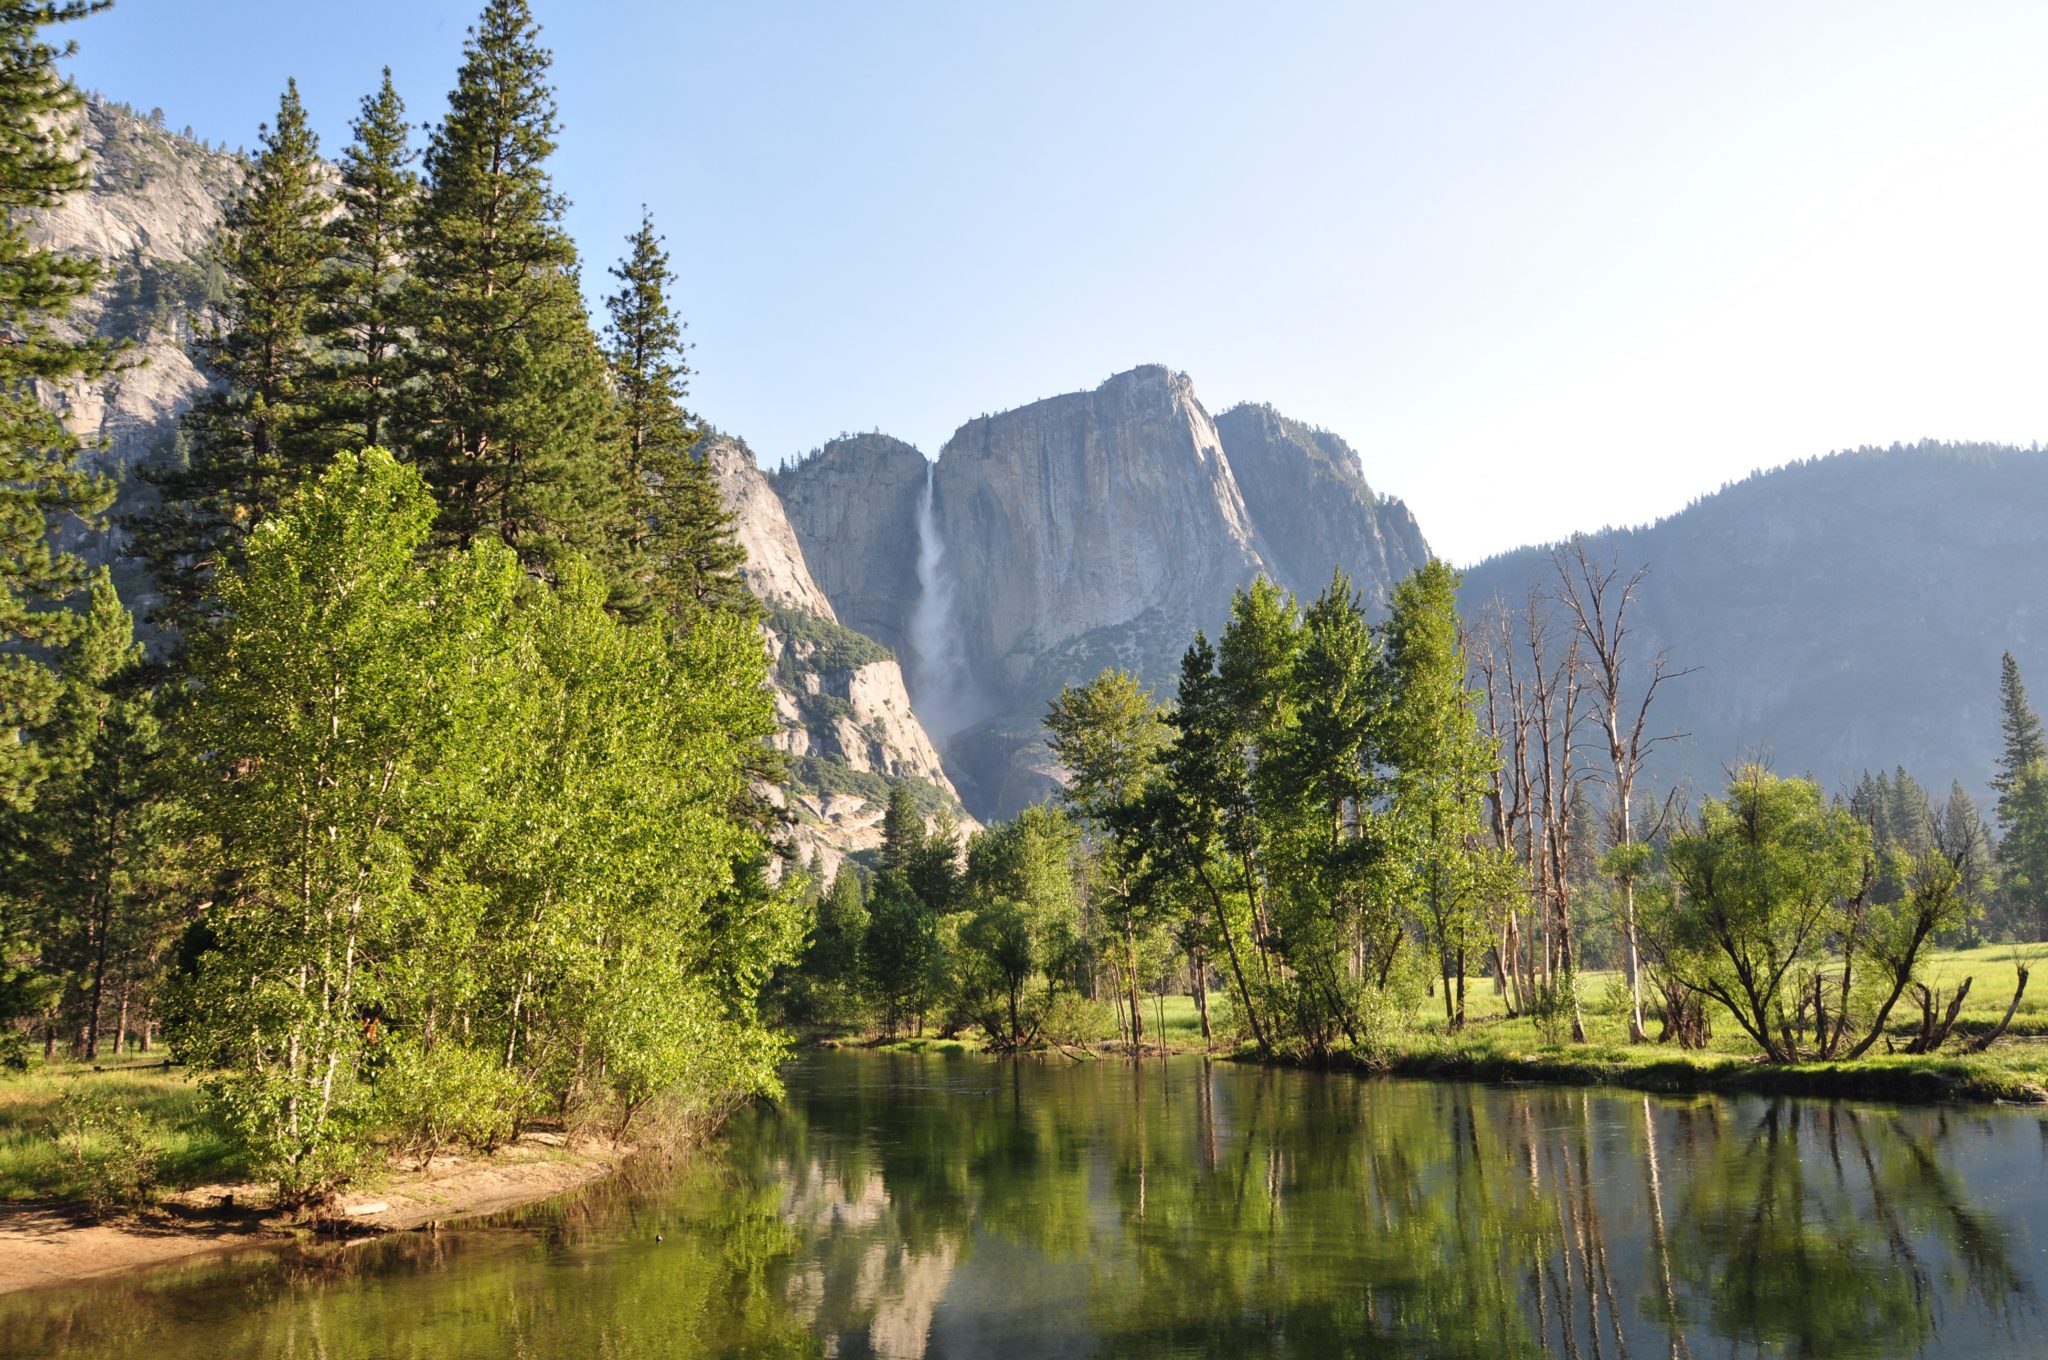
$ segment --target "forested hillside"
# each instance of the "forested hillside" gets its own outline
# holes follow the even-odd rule
[[[1847,792],[1865,770],[1904,766],[1936,789],[1959,779],[1982,800],[1999,754],[1998,674],[2000,654],[2009,649],[2028,673],[2048,670],[2048,539],[2039,522],[2048,498],[2048,454],[2004,445],[1924,443],[1833,454],[1754,475],[1648,527],[1590,533],[1585,542],[1596,558],[1649,569],[1640,587],[1638,646],[1645,657],[1661,647],[1692,674],[1668,686],[1658,700],[1661,728],[1689,735],[1658,754],[1650,775],[1662,787],[1683,776],[1710,791],[1724,782],[1726,764],[1755,755],[1785,774],[1813,774],[1830,790]],[[1467,613],[1497,596],[1518,607],[1532,587],[1557,583],[1551,549],[1531,547],[1488,560],[1466,571],[1460,600]]]

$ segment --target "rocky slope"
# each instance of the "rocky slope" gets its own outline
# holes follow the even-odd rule
[[[922,452],[885,434],[841,437],[773,476],[773,483],[813,572],[844,624],[908,656],[909,611],[918,597],[916,520],[929,465]]]
[[[1689,736],[1657,753],[1651,773],[1662,786],[1682,777],[1713,792],[1732,763],[1760,755],[1784,774],[1813,774],[1830,790],[1845,789],[1866,769],[1903,765],[1939,795],[1957,778],[1982,801],[1999,749],[1998,662],[2010,648],[2041,702],[2048,693],[2048,610],[2040,586],[2048,577],[2048,453],[2006,446],[1925,444],[1840,453],[1753,475],[1651,526],[1589,535],[1595,553],[1630,570],[1648,564],[1638,616],[1641,654],[1668,647],[1679,665],[1699,668],[1661,693],[1658,725]],[[1529,548],[1489,560],[1467,572],[1462,601],[1467,613],[1495,595],[1524,599],[1530,586],[1556,580],[1547,549]]]
[[[224,205],[243,181],[241,159],[164,130],[160,124],[119,105],[92,96],[81,113],[81,142],[91,157],[91,187],[31,221],[30,236],[39,245],[94,256],[102,262],[101,280],[93,296],[73,312],[73,322],[85,330],[130,342],[129,363],[105,380],[51,396],[63,404],[76,431],[105,445],[90,456],[90,462],[117,477],[122,490],[115,517],[132,504],[140,489],[132,474],[135,465],[173,447],[178,417],[207,386],[188,354],[187,344],[224,285],[207,249],[221,222]],[[112,560],[121,540],[117,526],[112,534],[81,537],[68,544],[96,560]],[[132,604],[144,595],[147,582],[138,567],[116,560],[117,579]]]
[[[830,874],[844,856],[878,848],[889,790],[907,781],[926,804],[960,810],[958,795],[912,706],[897,658],[888,648],[840,623],[834,606],[817,585],[780,502],[743,442],[714,434],[704,448],[749,559],[742,572],[750,589],[769,608],[764,632],[771,656],[781,732],[775,743],[790,756],[793,777],[787,793],[798,847],[806,859],[815,854]]]
[[[836,607],[858,599],[863,630],[895,644],[911,658],[911,691],[969,807],[982,816],[1006,816],[1057,788],[1038,725],[1046,702],[1063,684],[1085,680],[1110,663],[1130,668],[1166,693],[1194,629],[1219,627],[1234,590],[1265,573],[1306,598],[1328,585],[1333,567],[1343,565],[1370,605],[1380,605],[1392,583],[1426,557],[1427,548],[1406,508],[1371,492],[1356,455],[1339,440],[1263,408],[1243,407],[1213,421],[1185,375],[1151,365],[1113,377],[1093,391],[1063,395],[967,423],[948,441],[932,469],[929,503],[924,502],[917,451],[885,437],[841,441],[775,479],[799,538]]]

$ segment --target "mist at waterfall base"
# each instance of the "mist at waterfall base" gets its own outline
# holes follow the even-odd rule
[[[943,742],[973,723],[975,716],[965,674],[965,660],[953,619],[952,585],[945,569],[945,546],[936,522],[934,466],[928,462],[917,513],[919,595],[911,616],[910,639],[913,654],[908,678],[917,715],[934,741]]]

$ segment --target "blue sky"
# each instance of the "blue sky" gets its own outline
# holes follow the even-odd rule
[[[1436,550],[1460,563],[1534,539],[1663,515],[1749,470],[1842,447],[1932,437],[2036,441],[2048,422],[2048,5],[1612,5],[798,4],[539,0],[565,125],[555,166],[594,297],[645,201],[669,239],[694,349],[694,406],[772,464],[846,430],[884,429],[935,453],[958,423],[1157,361],[1188,371],[1209,409],[1260,399],[1348,438],[1376,488],[1408,500]],[[127,0],[77,26],[77,79],[216,141],[252,145],[287,76],[296,76],[330,153],[386,62],[418,119],[438,117],[479,1]]]

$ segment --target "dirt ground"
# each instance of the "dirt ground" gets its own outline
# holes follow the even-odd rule
[[[502,1211],[558,1195],[610,1173],[630,1150],[611,1147],[566,1149],[558,1135],[533,1134],[489,1159],[440,1157],[424,1170],[404,1167],[369,1189],[343,1194],[318,1224],[277,1212],[266,1189],[253,1185],[209,1185],[168,1197],[152,1213],[97,1223],[83,1221],[67,1206],[0,1205],[0,1292],[62,1284],[154,1266],[207,1253],[261,1245],[314,1227],[367,1236]]]

